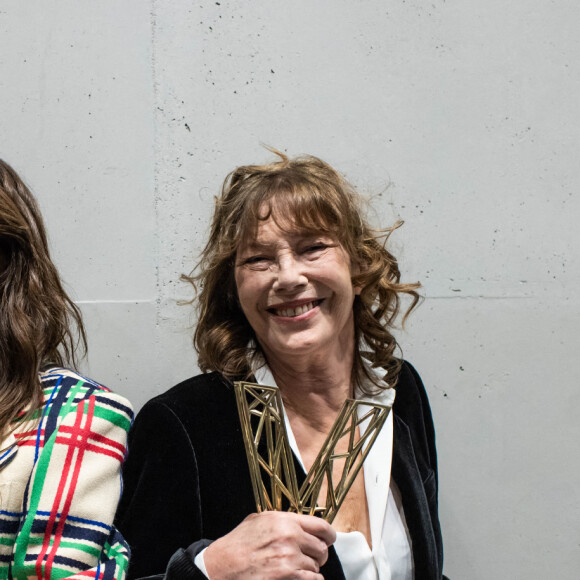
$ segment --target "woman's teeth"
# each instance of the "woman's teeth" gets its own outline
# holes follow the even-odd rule
[[[295,317],[305,313],[313,309],[316,305],[314,301],[294,308],[278,309],[274,310],[277,316],[288,317]]]

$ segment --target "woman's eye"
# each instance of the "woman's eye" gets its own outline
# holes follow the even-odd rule
[[[264,256],[258,256],[260,255],[256,256],[251,256],[247,258],[244,260],[244,264],[252,266],[252,265],[257,266],[265,264],[268,262],[268,258]]]
[[[307,246],[305,251],[310,253],[314,253],[326,250],[329,246],[326,244],[321,242],[319,243],[312,244],[308,246]]]

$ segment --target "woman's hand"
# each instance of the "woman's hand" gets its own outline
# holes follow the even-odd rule
[[[321,518],[284,512],[268,511],[246,517],[234,530],[211,544],[204,553],[204,561],[210,580],[248,579],[257,580],[263,579],[274,580],[322,580],[323,576],[319,572],[320,567],[326,562],[328,555],[328,547],[334,543],[336,534],[332,527]]]

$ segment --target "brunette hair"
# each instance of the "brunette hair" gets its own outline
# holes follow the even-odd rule
[[[41,367],[48,364],[63,365],[76,363],[75,352],[80,343],[83,355],[86,351],[86,337],[80,311],[64,290],[56,268],[49,255],[46,232],[38,206],[32,194],[14,170],[0,159],[0,422],[0,439],[9,431],[11,422],[25,410],[28,417],[41,405],[42,395],[39,373]],[[71,330],[76,325],[77,333]]]
[[[191,302],[196,304],[198,319],[193,341],[198,354],[198,363],[202,371],[218,371],[227,376],[248,378],[252,373],[253,362],[258,362],[263,354],[253,330],[244,315],[238,300],[234,274],[236,252],[243,239],[255,237],[260,223],[272,217],[281,229],[311,232],[323,232],[336,238],[348,253],[353,264],[359,265],[359,273],[353,276],[353,285],[362,288],[354,303],[355,352],[352,378],[355,385],[361,388],[365,377],[378,387],[377,376],[367,371],[362,358],[370,355],[373,367],[382,367],[386,372],[384,379],[390,387],[395,386],[402,361],[394,355],[398,343],[391,332],[395,319],[402,308],[401,294],[409,295],[412,301],[404,313],[403,322],[419,300],[419,283],[401,284],[397,260],[385,247],[390,235],[402,222],[382,231],[372,230],[363,215],[361,198],[351,185],[327,163],[313,156],[304,156],[291,159],[279,151],[272,150],[280,159],[262,166],[253,165],[239,167],[226,177],[220,197],[215,199],[215,208],[209,239],[194,270],[181,278],[193,285],[196,295]]]

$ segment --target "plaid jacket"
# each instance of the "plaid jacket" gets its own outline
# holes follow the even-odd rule
[[[129,552],[126,542],[112,524],[121,491],[121,468],[126,452],[126,439],[133,417],[131,406],[124,398],[68,369],[52,368],[40,374],[44,392],[44,404],[30,421],[23,422],[0,445],[0,579],[73,579],[120,580],[124,578],[128,563]]]

